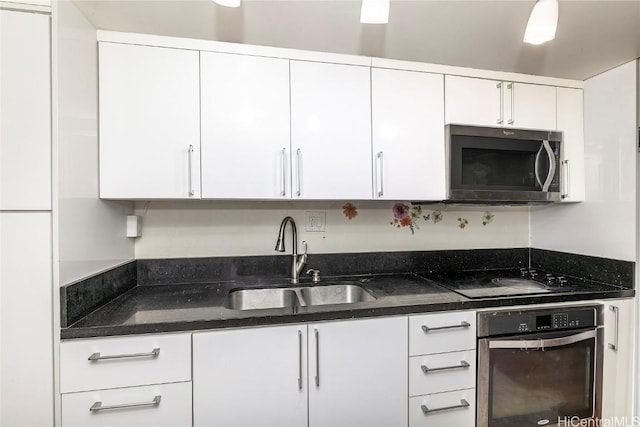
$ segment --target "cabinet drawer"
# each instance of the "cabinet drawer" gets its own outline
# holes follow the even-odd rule
[[[86,427],[97,426],[191,426],[192,401],[191,396],[191,382],[176,383],[119,389],[103,390],[77,393],[63,394],[61,410],[63,427],[78,426]]]
[[[475,389],[467,389],[458,391],[426,395],[410,398],[409,403],[409,427],[417,427],[421,426],[430,427],[474,427],[476,410],[475,406]]]
[[[411,357],[409,361],[409,395],[413,396],[444,392],[454,390],[466,389],[475,387],[476,361],[476,352],[472,350],[467,351],[437,354],[433,355]]]
[[[472,310],[462,312],[453,312],[430,314],[410,317],[409,356],[476,349],[476,313]]]
[[[136,336],[113,338],[66,341],[61,344],[60,379],[62,393],[141,385],[185,381],[191,380],[191,334],[167,334],[162,335]]]

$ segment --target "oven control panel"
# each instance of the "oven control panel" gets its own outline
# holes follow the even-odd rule
[[[539,332],[592,327],[598,326],[598,307],[569,307],[563,308],[540,310],[502,311],[487,313],[479,313],[479,325],[478,332],[479,336],[488,336],[506,334]]]

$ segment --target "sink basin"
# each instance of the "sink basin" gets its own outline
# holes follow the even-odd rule
[[[372,301],[377,299],[359,285],[349,284],[335,284],[331,285],[324,285],[304,287],[286,288],[281,287],[257,289],[242,289],[229,292],[225,306],[230,309],[237,310],[267,309],[336,304],[345,304]]]
[[[361,287],[357,285],[347,284],[337,284],[339,285],[318,286],[301,288],[300,291],[306,305],[316,305],[339,304],[353,303],[371,301],[376,300],[371,294]]]
[[[274,308],[286,308],[299,306],[298,298],[294,289],[276,288],[269,288],[267,289],[248,289],[231,291],[228,295],[226,303],[226,307],[231,309],[238,310],[263,309]]]

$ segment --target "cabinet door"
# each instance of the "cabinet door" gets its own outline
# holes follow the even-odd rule
[[[306,352],[307,346],[306,325],[292,325],[238,330],[228,330],[198,333],[193,333],[193,379],[194,425],[212,427],[252,427],[256,426],[273,427],[303,427],[307,425],[307,407]]]
[[[290,120],[289,97],[289,60],[207,52],[201,52],[201,96],[202,120],[201,124],[202,176],[202,198],[276,199],[290,198]]]
[[[123,199],[148,198],[186,199],[200,197],[199,53],[195,51],[101,42],[99,48],[100,145],[100,197],[105,198],[119,198]]]
[[[0,425],[16,427],[51,426],[54,421],[52,317],[52,271],[51,214],[47,212],[21,213],[0,213]]]
[[[605,309],[605,330],[603,372],[603,388],[602,415],[603,419],[632,419],[634,404],[633,400],[635,380],[633,375],[635,362],[634,357],[635,338],[634,333],[635,317],[634,313],[635,309],[634,299],[626,299],[622,300],[614,300],[602,301]]]
[[[50,26],[50,17],[45,15],[1,10],[0,16],[0,210],[51,210],[51,145]]]
[[[577,202],[585,200],[584,163],[584,138],[583,93],[582,89],[557,88],[557,129],[563,132],[562,153],[562,165],[561,174],[563,181],[562,202]]]
[[[463,124],[483,126],[500,126],[504,124],[503,104],[504,84],[500,81],[445,75],[445,117],[446,123]]]
[[[444,130],[444,84],[442,75],[372,68],[372,101],[374,192],[374,199],[399,200],[442,200],[446,198],[446,184]]]
[[[370,73],[369,67],[295,61],[291,61],[291,123],[293,178],[293,197],[307,199],[372,199]]]
[[[551,86],[517,83],[506,83],[505,98],[503,105],[505,106],[505,124],[512,127],[531,129],[556,130],[556,88]]]
[[[349,426],[354,427],[383,427],[408,425],[408,372],[407,363],[408,329],[406,317],[396,317],[309,324],[309,427]]]

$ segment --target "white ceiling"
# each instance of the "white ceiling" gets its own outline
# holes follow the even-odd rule
[[[226,8],[207,0],[74,0],[89,20],[99,29],[144,33],[371,56],[584,80],[640,56],[640,0],[560,0],[557,39],[544,45],[534,46],[521,43],[525,28],[534,0],[391,0],[389,25],[359,24],[360,0],[243,0],[240,8]]]

